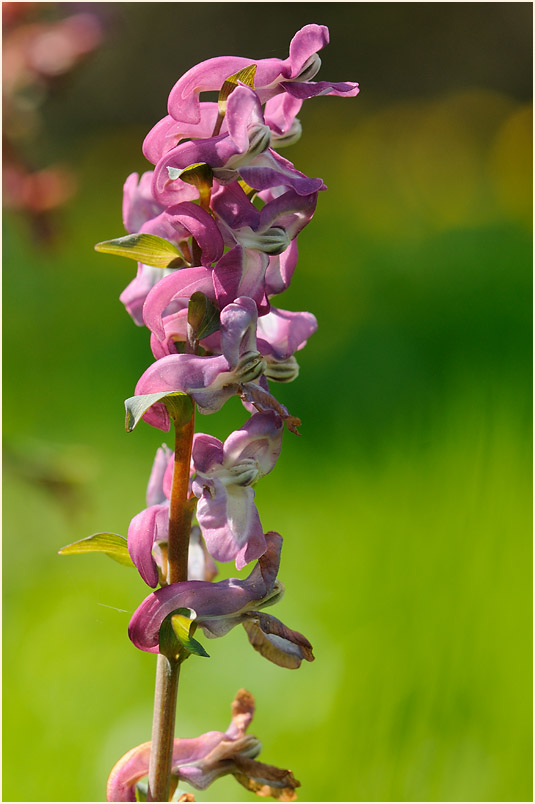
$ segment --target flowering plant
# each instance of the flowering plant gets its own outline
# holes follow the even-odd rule
[[[234,700],[232,723],[226,732],[210,732],[195,739],[173,739],[179,669],[188,656],[209,656],[193,635],[199,627],[208,639],[220,637],[241,623],[253,648],[271,662],[290,669],[314,658],[309,640],[262,610],[274,604],[285,591],[278,576],[282,539],[277,532],[264,533],[255,502],[254,484],[273,469],[280,453],[284,429],[297,434],[300,423],[272,393],[269,382],[289,382],[298,376],[297,354],[317,328],[313,314],[275,309],[270,300],[288,287],[297,263],[297,237],[314,215],[318,193],[326,188],[321,179],[307,177],[274,150],[294,142],[302,131],[297,115],[304,99],[324,94],[356,96],[358,84],[311,81],[321,66],[318,52],[329,40],[326,26],[307,25],[292,38],[288,59],[213,58],[194,67],[177,82],[169,96],[168,114],[148,133],[142,149],[155,170],[129,176],[124,187],[123,215],[127,236],[97,244],[97,250],[125,256],[138,262],[137,274],[120,296],[135,324],[148,327],[154,360],[138,381],[134,396],[126,400],[126,428],[131,432],[141,419],[165,432],[174,424],[174,451],[164,445],[157,451],[147,489],[147,507],[131,519],[127,540],[115,534],[98,534],[62,549],[62,554],[99,551],[135,568],[152,591],[131,616],[129,638],[141,650],[158,654],[156,692],[152,740],[129,751],[114,767],[108,780],[108,801],[168,801],[182,780],[202,790],[223,774],[231,774],[251,791],[285,801],[294,800],[299,783],[290,772],[257,762],[260,741],[245,733],[254,709],[253,697],[242,689]],[[250,418],[223,442],[210,435],[194,432],[194,413],[212,414],[238,394]],[[238,570],[256,561],[247,578],[215,581],[217,562],[234,561]],[[218,90],[218,102],[201,101],[200,92]],[[178,793],[178,800],[192,800],[192,795]]]

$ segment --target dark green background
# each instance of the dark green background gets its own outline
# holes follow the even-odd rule
[[[4,801],[102,801],[109,769],[124,752],[150,737],[154,657],[135,650],[125,634],[130,614],[148,591],[138,575],[99,556],[59,558],[57,548],[101,529],[125,534],[131,517],[141,509],[152,458],[163,434],[147,426],[125,435],[122,404],[151,360],[147,332],[134,326],[116,298],[134,273],[131,262],[93,253],[94,242],[121,235],[122,182],[130,172],[148,169],[139,150],[144,134],[165,112],[166,97],[175,80],[195,62],[219,54],[286,57],[288,41],[299,27],[313,21],[330,25],[332,45],[324,52],[320,79],[360,81],[362,94],[355,99],[321,97],[304,103],[303,139],[283,154],[309,175],[322,175],[330,190],[320,196],[316,218],[300,237],[300,260],[293,283],[279,306],[316,313],[320,328],[300,357],[301,375],[293,385],[277,386],[278,396],[303,422],[301,440],[287,434],[278,467],[256,489],[262,525],[285,536],[281,573],[287,595],[272,613],[311,638],[318,660],[292,672],[270,665],[251,649],[241,628],[208,645],[210,660],[192,658],[184,668],[177,723],[180,737],[227,727],[232,696],[243,685],[256,696],[258,710],[251,730],[264,744],[261,760],[294,769],[304,801],[518,801],[531,799],[531,103],[531,4],[525,3],[284,3],[105,3],[92,5],[105,20],[106,40],[87,62],[66,78],[43,109],[45,126],[33,156],[36,162],[67,161],[78,174],[79,194],[57,219],[56,246],[38,243],[23,216],[8,215],[4,233]],[[199,418],[198,427],[222,437],[246,419],[240,403],[232,399],[221,414]],[[229,777],[197,797],[199,801],[254,799]]]

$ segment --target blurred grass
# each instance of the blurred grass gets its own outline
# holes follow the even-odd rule
[[[262,761],[291,767],[303,783],[302,801],[522,801],[531,799],[531,570],[530,355],[531,241],[529,227],[530,110],[505,96],[484,91],[389,107],[359,117],[342,103],[324,125],[328,100],[317,99],[303,113],[305,139],[287,154],[306,174],[323,176],[331,191],[322,195],[315,220],[300,238],[300,264],[281,306],[315,311],[321,327],[300,358],[302,376],[277,394],[304,421],[302,440],[287,435],[278,468],[258,486],[257,499],[264,529],[278,529],[285,538],[281,575],[288,592],[274,613],[313,642],[318,660],[294,673],[270,665],[250,649],[241,628],[207,646],[212,659],[187,662],[180,699],[177,731],[182,737],[226,727],[233,693],[242,685],[254,692],[258,707],[252,731],[263,740]],[[154,658],[136,651],[125,636],[129,615],[147,591],[139,577],[102,557],[58,558],[57,548],[100,529],[126,534],[129,519],[141,508],[153,454],[164,434],[146,427],[128,436],[122,431],[122,402],[151,360],[147,335],[131,324],[116,298],[132,274],[132,264],[92,253],[94,242],[121,234],[121,185],[129,171],[146,169],[138,149],[144,131],[121,129],[70,146],[83,190],[66,214],[64,239],[57,252],[36,251],[21,220],[9,218],[4,230],[4,435],[7,452],[4,482],[4,800],[67,801],[103,800],[106,774],[122,753],[150,737]],[[198,427],[222,437],[246,418],[236,399],[215,417],[199,417]],[[231,778],[198,795],[198,800],[253,800]],[[61,479],[74,482],[74,498],[62,491]]]

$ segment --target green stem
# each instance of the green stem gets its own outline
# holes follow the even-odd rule
[[[151,750],[147,801],[168,802],[169,797],[180,664],[180,660],[158,654],[157,665]],[[168,547],[168,584],[175,583],[188,580],[188,557],[192,510],[191,504],[188,500],[188,493],[191,453],[194,430],[194,413],[189,421],[179,426],[175,423],[175,455],[170,507]]]

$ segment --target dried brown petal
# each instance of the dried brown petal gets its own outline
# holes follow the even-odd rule
[[[239,783],[256,794],[263,797],[270,796],[280,801],[294,801],[298,798],[295,789],[301,785],[295,778],[290,770],[282,769],[244,757],[235,757],[235,763],[238,773],[233,774]]]
[[[277,665],[291,669],[297,669],[303,660],[311,662],[314,658],[310,642],[299,632],[290,629],[273,616],[258,612],[250,612],[243,624],[251,644],[260,654]]]
[[[241,733],[245,732],[253,717],[255,707],[255,703],[253,695],[245,689],[240,689],[236,694],[235,698],[232,704],[232,719],[234,724]]]

